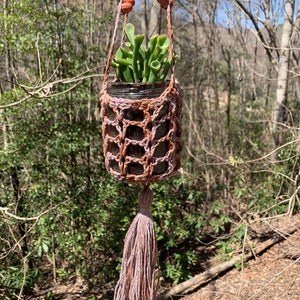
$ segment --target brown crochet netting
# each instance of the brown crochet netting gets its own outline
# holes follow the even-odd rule
[[[134,100],[123,98],[112,97],[105,90],[102,95],[101,100],[102,106],[101,115],[103,120],[102,127],[102,131],[104,142],[104,146],[105,164],[108,171],[119,180],[131,182],[138,182],[147,184],[159,181],[169,176],[180,167],[181,141],[181,121],[182,115],[181,111],[182,91],[179,86],[170,84],[162,94],[157,98]]]
[[[181,149],[182,90],[175,82],[173,63],[171,66],[172,76],[169,84],[165,83],[166,87],[159,96],[155,94],[139,99],[128,99],[129,95],[115,96],[108,91],[108,78],[121,9],[122,0],[120,0],[107,64],[105,70],[103,84],[100,98],[102,123],[102,132],[104,143],[105,164],[108,171],[119,180],[125,180],[129,182],[138,182],[143,184],[144,188],[139,198],[140,211],[132,222],[125,237],[122,264],[120,278],[116,287],[114,300],[151,300],[155,299],[154,278],[154,273],[157,254],[157,249],[154,228],[150,210],[153,194],[149,187],[150,183],[158,181],[169,176],[179,168]],[[172,59],[173,47],[172,39],[173,35],[171,23],[171,5],[168,5],[167,11],[168,27],[168,35],[170,39],[169,58]],[[126,22],[126,15],[123,22]]]

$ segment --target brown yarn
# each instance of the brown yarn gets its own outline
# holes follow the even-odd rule
[[[139,198],[140,211],[132,222],[128,230],[125,238],[121,271],[120,278],[115,290],[114,300],[151,300],[155,298],[154,285],[154,274],[157,255],[157,249],[154,228],[150,208],[153,198],[153,194],[149,186],[145,186]]]

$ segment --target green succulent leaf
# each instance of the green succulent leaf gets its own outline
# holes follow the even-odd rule
[[[123,58],[123,51],[122,53],[121,48],[117,48],[119,49],[116,51],[115,57],[116,59]]]
[[[144,64],[143,77],[142,82],[146,82],[148,81],[149,71],[150,73],[150,68],[148,64],[148,60],[147,58],[144,62]]]
[[[136,35],[134,38],[134,44],[135,46],[133,52],[132,65],[134,76],[135,82],[137,82],[141,79],[142,75],[142,68],[139,64],[142,62],[139,59],[140,48],[144,39],[144,36],[142,35]]]
[[[168,60],[164,65],[163,71],[162,72],[159,78],[160,81],[164,81],[166,77],[167,76],[170,69],[170,63]]]
[[[126,59],[120,58],[116,58],[115,61],[117,63],[120,65],[128,66],[132,66],[132,59]]]
[[[125,58],[132,58],[133,54],[133,53],[134,52],[130,51],[127,50],[123,47],[118,48],[120,49],[122,53]]]
[[[153,61],[152,61],[150,65],[151,70],[156,73],[158,73],[160,71],[162,64],[157,60]]]
[[[168,54],[168,48],[162,48],[157,58],[157,60],[162,61],[163,61],[164,57]]]
[[[127,42],[124,43],[124,45],[132,51],[134,49],[134,45],[131,43],[127,41]]]
[[[128,67],[124,65],[120,65],[119,69],[122,73],[123,81],[130,82],[134,82],[134,76],[131,68],[128,68]]]
[[[151,83],[156,82],[160,79],[159,78],[156,73],[157,72],[155,72],[152,70],[151,69],[147,82]]]
[[[129,23],[128,22],[125,26],[124,30],[128,41],[134,46],[135,30],[135,28],[133,24]]]
[[[161,47],[159,48],[166,48],[167,48],[167,50],[170,45],[170,41],[167,35],[159,35],[157,40],[157,44]]]
[[[148,44],[148,48],[150,53],[152,53],[154,51],[157,41],[157,40],[159,36],[157,33],[156,35],[152,36],[149,41]]]
[[[119,64],[114,60],[116,59],[112,60],[111,65],[113,66],[111,67],[118,68],[119,66]]]

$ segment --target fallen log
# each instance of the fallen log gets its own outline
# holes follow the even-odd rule
[[[173,287],[172,288],[156,297],[156,300],[165,300],[170,299],[177,296],[183,296],[190,292],[194,291],[202,285],[210,281],[216,277],[221,273],[234,267],[238,263],[243,261],[245,262],[262,253],[274,245],[280,242],[286,238],[286,236],[290,235],[297,231],[298,228],[293,227],[288,229],[282,235],[277,235],[273,238],[267,240],[262,243],[250,252],[248,253],[244,253],[234,257],[230,260],[217,265],[209,269],[204,272],[197,275],[188,280],[181,283]]]

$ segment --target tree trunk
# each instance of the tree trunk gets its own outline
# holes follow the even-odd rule
[[[10,167],[10,176],[16,208],[16,212],[18,216],[23,216],[25,209],[25,205],[26,203],[23,195],[21,191],[21,187],[18,170],[19,166],[18,165]],[[15,88],[15,80],[14,76],[12,72],[13,68],[13,62],[10,44],[9,39],[5,39],[5,61],[6,79],[8,84],[7,89],[11,90]],[[29,253],[28,248],[26,232],[26,224],[23,220],[18,223],[18,230],[20,241],[21,255],[23,260]],[[12,32],[7,21],[9,17],[9,0],[3,1],[4,23],[5,33]],[[13,133],[13,128],[8,128],[7,124],[2,126],[6,126],[4,133],[8,135]],[[29,268],[33,268],[32,260],[28,257],[26,262]]]
[[[283,143],[283,139],[282,134],[278,131],[279,125],[284,122],[285,107],[287,100],[287,92],[289,72],[290,48],[290,43],[293,27],[293,16],[295,4],[295,0],[286,0],[285,5],[285,15],[282,35],[280,56],[278,68],[277,86],[276,95],[276,100],[274,108],[273,119],[273,142],[275,147],[277,147]]]

